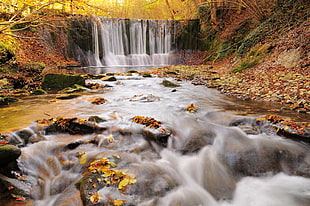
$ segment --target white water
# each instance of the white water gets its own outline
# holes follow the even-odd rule
[[[173,22],[169,21],[129,19],[131,20],[98,17],[92,24],[93,53],[89,52],[88,59],[93,59],[91,66],[98,66],[96,67],[105,66],[111,67],[128,66],[151,66],[170,65],[176,63],[174,56],[174,51],[172,47],[175,30]]]
[[[43,135],[45,140],[23,148],[20,164],[27,175],[35,206],[82,205],[78,192],[74,185],[82,176],[84,166],[80,162],[76,154],[80,152],[87,152],[88,162],[97,155],[106,157],[116,153],[122,157],[118,165],[137,177],[137,183],[133,184],[128,194],[122,194],[112,188],[102,188],[97,192],[104,197],[108,194],[114,198],[124,199],[134,205],[147,206],[281,206],[309,206],[310,200],[310,179],[293,175],[298,171],[309,172],[310,159],[309,146],[281,139],[280,137],[261,134],[255,135],[247,135],[238,128],[228,127],[228,123],[237,116],[224,108],[234,104],[214,90],[199,86],[194,86],[186,82],[179,82],[182,86],[175,91],[160,84],[163,79],[155,78],[147,79],[135,77],[118,77],[119,82],[108,83],[114,87],[96,91],[77,99],[60,101],[50,103],[36,113],[49,113],[55,116],[87,118],[92,115],[97,115],[109,121],[99,124],[110,129],[97,136],[102,139],[98,145],[88,144],[82,145],[73,150],[64,150],[64,146],[79,139],[93,139],[97,134],[78,136],[64,134],[54,135]],[[129,119],[136,115],[149,116],[161,121],[166,126],[173,129],[174,133],[169,141],[168,148],[164,149],[157,145],[150,146],[140,133],[142,126],[134,124]],[[215,139],[213,143],[205,146],[199,152],[182,155],[178,152],[189,138],[197,131],[213,134]],[[132,135],[115,135],[115,142],[107,143],[103,140],[114,132],[118,127],[132,133]],[[133,95],[147,95],[151,94],[157,97],[154,102],[138,101],[131,101]],[[88,101],[96,97],[103,97],[107,99],[107,103],[100,105],[93,105]],[[191,114],[183,110],[192,102],[199,108],[198,113]],[[244,175],[239,166],[241,164],[243,170],[255,173],[257,177]],[[277,163],[281,171],[273,168]],[[105,85],[105,81],[95,80]],[[254,160],[249,161],[248,157]],[[294,170],[290,171],[291,166]]]

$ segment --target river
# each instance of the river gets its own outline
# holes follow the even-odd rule
[[[55,100],[55,94],[32,97],[24,97],[21,101],[0,109],[0,131],[14,135],[14,129],[25,128],[32,131],[34,136],[39,136],[44,140],[29,144],[22,148],[22,154],[18,161],[21,169],[25,174],[27,181],[24,185],[30,194],[30,200],[24,205],[83,205],[76,183],[82,178],[88,163],[99,158],[120,156],[115,159],[118,168],[136,176],[136,182],[127,186],[128,190],[124,193],[112,187],[95,187],[90,190],[101,195],[96,205],[117,205],[110,200],[124,200],[124,205],[215,206],[308,206],[310,202],[310,157],[308,145],[281,138],[274,134],[266,134],[250,125],[242,128],[230,126],[231,121],[240,118],[254,119],[270,113],[271,104],[244,102],[222,95],[218,91],[201,86],[196,86],[184,81],[176,82],[182,86],[174,88],[163,87],[161,77],[145,78],[133,73],[133,76],[117,76],[117,81],[108,83],[100,80],[90,80],[102,84],[109,84],[109,87],[85,91],[81,97],[68,100]],[[59,116],[67,118],[77,117],[86,119],[91,116],[99,116],[107,121],[98,124],[108,129],[100,134],[76,135],[62,134],[45,134],[36,130],[36,120]],[[147,140],[143,134],[145,127],[130,121],[135,116],[151,117],[161,122],[163,126],[172,132],[165,146]],[[89,140],[94,138],[100,139],[98,144],[84,144],[69,150],[65,147],[72,142]],[[91,104],[92,99],[102,97],[108,102],[98,105]],[[87,160],[82,164],[76,154],[86,154]],[[188,112],[185,108],[192,104],[197,108],[197,112]],[[92,205],[89,201],[90,193],[84,201],[85,205]],[[292,117],[297,116],[289,112],[283,114]],[[308,116],[301,116],[296,119],[306,120]],[[114,141],[106,141],[112,135]]]

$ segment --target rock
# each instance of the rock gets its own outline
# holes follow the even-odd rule
[[[220,160],[231,170],[234,177],[241,178],[245,176],[260,176],[269,173],[276,173],[283,172],[289,175],[300,175],[309,177],[310,164],[307,160],[310,156],[308,152],[309,148],[305,145],[293,144],[286,142],[260,137],[261,138],[250,139],[239,131],[235,130],[231,130],[230,134],[220,137],[221,139],[214,144],[215,148],[217,147],[217,153]]]
[[[24,146],[31,142],[31,139],[35,137],[36,135],[34,131],[29,128],[25,128],[25,129],[18,130],[15,132],[11,134],[11,137],[9,141],[11,145],[12,144],[18,146]]]
[[[19,100],[17,98],[13,97],[0,97],[0,105],[8,105],[13,102],[17,102]]]
[[[6,205],[6,201],[4,200],[8,200],[14,197],[15,199],[20,198],[23,200],[28,197],[30,197],[30,189],[29,185],[25,183],[14,178],[10,178],[1,174],[0,175],[0,195],[1,203],[2,205]],[[17,201],[13,202],[12,200],[11,204],[7,204],[10,205],[17,205],[20,203],[27,205],[26,201]]]
[[[167,147],[168,141],[169,138],[172,132],[169,130],[165,128],[155,129],[151,129],[147,128],[142,131],[142,134],[146,141],[148,141],[152,147],[152,142],[154,142],[159,145],[163,147]]]
[[[136,70],[129,70],[128,73],[138,73],[138,71]]]
[[[62,91],[60,92],[69,94],[72,93],[81,92],[87,90],[87,88],[83,86],[76,84],[74,84],[73,87],[68,87],[62,90]]]
[[[73,135],[76,134],[90,134],[95,132],[99,132],[105,130],[105,128],[101,128],[96,125],[95,123],[86,121],[87,120],[81,120],[77,118],[59,118],[51,124],[45,128],[45,130],[46,134],[59,133],[68,133]]]
[[[16,146],[7,144],[8,145],[0,145],[0,165],[1,167],[6,165],[11,162],[16,160],[21,154],[21,150],[17,147]]]
[[[31,95],[43,95],[47,93],[45,90],[41,89],[36,89],[38,90],[33,90],[35,91],[31,92]]]
[[[81,94],[67,94],[69,95],[65,95],[57,96],[56,99],[67,100],[68,99],[72,99],[82,96]]]
[[[142,76],[143,77],[148,78],[146,77],[151,77],[153,76],[149,73],[143,73]]]
[[[98,97],[92,100],[91,101],[92,104],[98,105],[106,103],[108,101],[104,98],[102,97]]]
[[[301,59],[301,55],[300,48],[296,49],[291,49],[287,51],[285,51],[280,54],[278,58],[279,63],[283,66],[288,67],[286,68],[291,68],[296,66],[300,64]]]
[[[61,206],[83,206],[83,202],[80,195],[80,191],[75,188],[74,189],[74,185],[70,185],[72,186],[67,187],[64,191],[60,193],[60,197],[59,195],[54,203],[54,205]]]
[[[93,204],[90,200],[91,194],[95,194],[97,190],[107,186],[108,185],[104,182],[106,181],[98,181],[103,179],[102,178],[100,174],[87,173],[84,177],[79,180],[76,184],[77,189],[80,191],[80,195],[84,205],[93,205]],[[94,184],[96,184],[96,188],[93,187]]]
[[[85,78],[81,76],[77,75],[69,75],[61,74],[49,73],[44,76],[42,82],[42,88],[45,90],[59,90],[63,89],[67,87],[71,87],[75,85],[75,84],[85,86]]]
[[[100,79],[103,81],[117,81],[116,77],[112,76],[107,76]]]
[[[162,81],[162,85],[164,85],[166,87],[180,87],[180,85],[172,82],[168,80],[164,80]]]
[[[98,116],[90,116],[88,119],[88,121],[95,122],[93,123],[98,123],[108,121]]]
[[[130,101],[134,101],[147,102],[151,102],[160,101],[160,98],[156,96],[153,95],[153,94],[150,94],[146,95],[134,95],[130,100]]]
[[[184,143],[182,149],[181,147],[181,152],[184,154],[190,153],[197,152],[202,148],[207,145],[212,145],[215,137],[216,136],[213,132],[206,130],[195,130],[188,136],[190,136],[186,142]]]

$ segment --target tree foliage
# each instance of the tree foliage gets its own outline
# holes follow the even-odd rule
[[[192,18],[197,9],[197,7],[204,2],[201,0],[178,0],[174,1],[170,0],[109,0],[105,1],[97,0],[45,0],[2,0],[0,3],[0,35],[2,34],[16,36],[14,32],[27,29],[33,29],[42,25],[41,24],[55,26],[54,21],[60,22],[69,18],[73,15],[101,16],[119,18],[155,19],[187,19]]]

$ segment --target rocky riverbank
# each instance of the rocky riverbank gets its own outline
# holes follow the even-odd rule
[[[293,110],[297,112],[310,114],[310,70],[306,69],[296,68],[289,69],[284,67],[256,68],[248,69],[242,72],[234,73],[229,73],[226,68],[203,65],[201,66],[175,66],[163,67],[155,69],[155,73],[162,77],[173,77],[177,79],[192,81],[193,84],[205,85],[211,88],[215,88],[228,95],[235,96],[242,99],[247,100],[264,101],[277,103],[283,105],[282,110]]]

